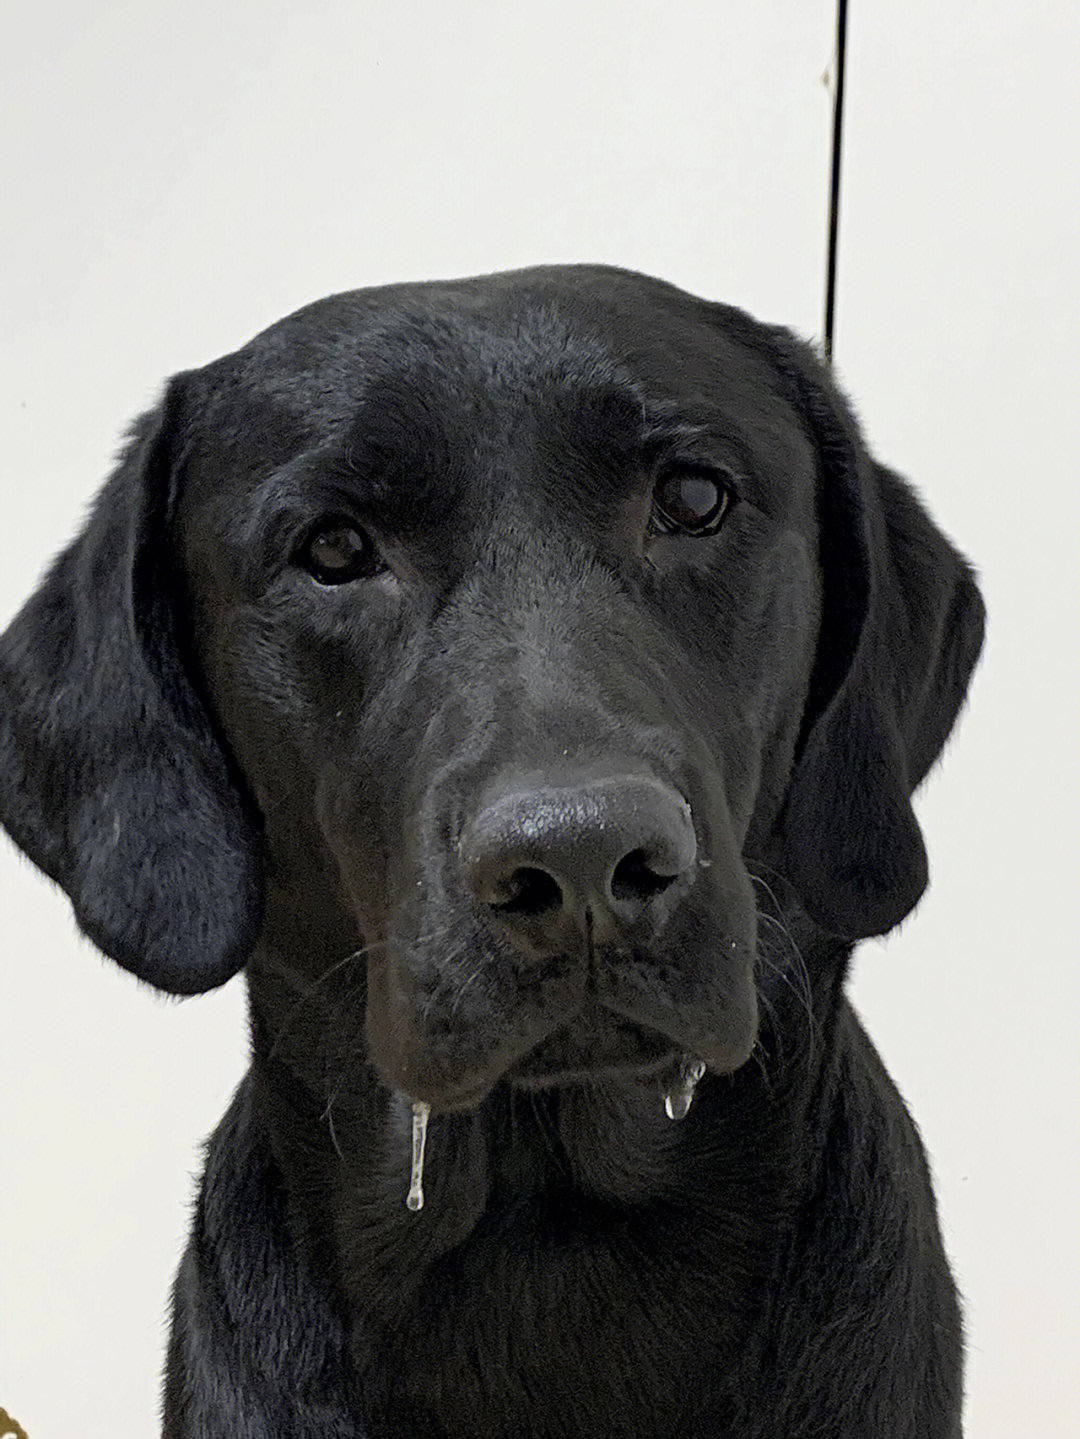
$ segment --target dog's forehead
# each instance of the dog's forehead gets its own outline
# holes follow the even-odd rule
[[[202,417],[199,450],[215,452],[235,478],[264,476],[300,453],[330,447],[348,451],[375,443],[407,453],[414,441],[508,434],[524,422],[607,420],[603,433],[614,437],[659,415],[720,429],[775,452],[780,467],[806,469],[806,440],[784,393],[784,387],[750,318],[647,277],[598,267],[568,266],[514,272],[468,280],[400,285],[336,295],[296,312],[198,375]]]

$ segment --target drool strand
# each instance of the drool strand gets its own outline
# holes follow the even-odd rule
[[[692,1104],[696,1087],[707,1069],[703,1061],[683,1061],[679,1069],[678,1076],[664,1094],[664,1107],[668,1118],[673,1121],[681,1120],[686,1116]]]
[[[411,1176],[410,1186],[405,1202],[408,1209],[414,1213],[422,1209],[424,1202],[424,1197],[422,1185],[424,1159],[428,1119],[430,1114],[430,1105],[422,1101],[417,1101],[412,1104]]]

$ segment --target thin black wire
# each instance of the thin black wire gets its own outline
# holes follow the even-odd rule
[[[824,351],[827,362],[832,363],[838,243],[841,158],[847,16],[847,0],[838,0],[837,17],[835,93],[833,119],[828,248],[827,264]]]

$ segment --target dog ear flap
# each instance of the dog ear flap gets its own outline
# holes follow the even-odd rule
[[[985,610],[970,567],[933,523],[905,480],[869,457],[851,412],[812,351],[785,332],[773,332],[777,360],[819,451],[817,511],[824,595],[818,649],[792,778],[779,825],[779,866],[791,881],[812,919],[829,931],[853,940],[887,932],[913,909],[927,884],[927,854],[911,805],[912,793],[939,755],[959,711],[982,644]]]
[[[262,895],[260,836],[183,666],[174,633],[172,584],[166,538],[183,437],[183,382],[176,380],[158,410],[139,421],[121,462],[99,495],[83,533],[60,555],[40,586],[0,640],[0,819],[26,854],[67,892],[80,927],[105,953],[147,982],[176,995],[202,992],[223,983],[241,967],[259,931]]]

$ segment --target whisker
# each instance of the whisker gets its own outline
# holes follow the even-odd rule
[[[271,956],[264,966],[271,972],[284,979],[294,990],[302,990],[293,1006],[288,1011],[276,1036],[268,1057],[272,1059],[290,1030],[300,1009],[314,998],[325,982],[349,963],[401,947],[400,942],[396,936],[389,936],[384,940],[367,943],[336,961],[324,970],[312,981],[301,971],[278,956]],[[412,943],[426,943],[438,938],[438,932],[418,935]]]
[[[819,1023],[814,1011],[812,983],[804,957],[790,929],[782,917],[783,911],[775,892],[762,876],[750,872],[749,878],[769,899],[775,912],[770,914],[758,906],[758,917],[762,924],[778,932],[786,942],[786,947],[791,960],[790,964],[782,963],[778,954],[770,956],[768,944],[758,943],[758,959],[787,986],[798,1002],[807,1019],[812,1055],[821,1037]],[[773,1026],[780,1044],[780,1034],[774,1015]]]
[[[768,1018],[771,1031],[776,1038],[777,1056],[779,1063],[783,1065],[783,1042],[781,1029],[777,1021],[776,1013],[771,1001],[759,988],[758,999],[765,1011]],[[755,1041],[754,1048],[752,1052],[756,1057],[767,1087],[771,1089],[765,1061],[766,1050],[759,1036]]]
[[[486,967],[486,956],[481,955],[474,966],[471,974],[458,989],[450,1005],[449,1016],[453,1017],[459,1008],[465,993],[483,973]]]
[[[766,1060],[766,1052],[761,1040],[756,1039],[750,1055],[759,1069],[766,1091],[772,1096],[773,1088]]]
[[[319,989],[326,981],[343,968],[363,955],[366,952],[362,949],[347,954],[329,966],[301,993],[296,1001],[289,1009],[280,1027],[269,1052],[268,1058],[273,1059],[277,1053],[280,1045],[290,1030],[298,1012],[313,999]],[[271,967],[280,975],[286,970],[298,977],[300,972],[287,965],[277,962]],[[294,989],[300,986],[293,984]]]
[[[817,1018],[813,1010],[812,995],[808,984],[798,985],[793,981],[787,966],[776,962],[764,949],[759,946],[758,957],[761,964],[778,977],[781,982],[788,988],[797,1001],[800,1011],[805,1014],[810,1035],[812,1050],[820,1039],[820,1029]]]
[[[331,1096],[323,1116],[327,1122],[333,1146],[343,1164],[347,1162],[337,1137],[333,1119],[332,1107],[339,1091],[342,1080]]]

